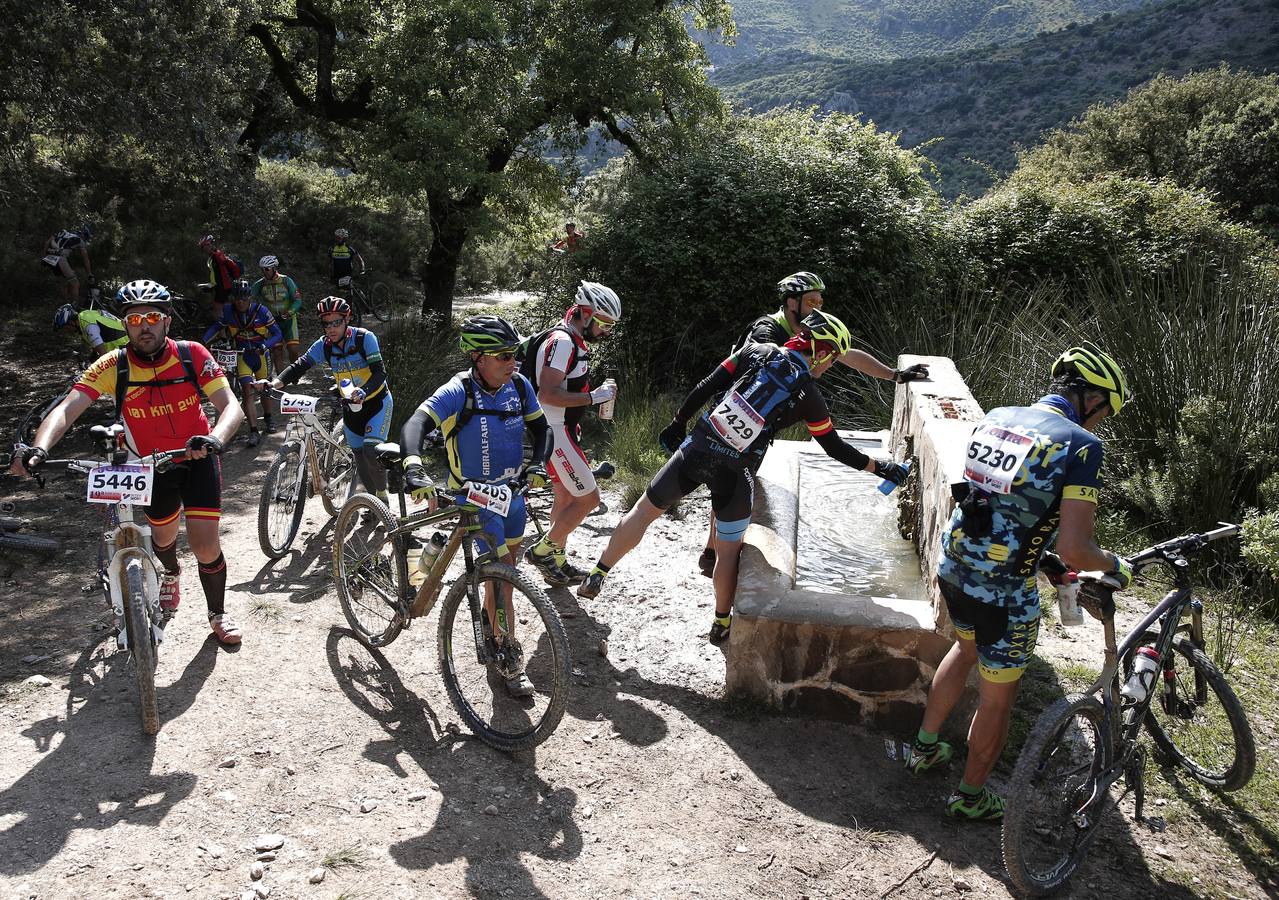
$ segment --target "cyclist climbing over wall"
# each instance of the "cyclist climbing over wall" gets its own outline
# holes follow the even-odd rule
[[[708,485],[716,518],[716,558],[714,570],[715,616],[708,637],[716,644],[729,637],[742,539],[751,519],[755,473],[775,433],[802,419],[817,442],[830,457],[850,467],[870,472],[900,485],[907,471],[897,463],[874,460],[842,440],[835,431],[825,401],[816,383],[851,346],[851,336],[846,326],[834,316],[815,310],[801,322],[800,330],[783,347],[756,343],[732,354],[689,393],[659,438],[671,457],[651,482],[640,500],[620,522],[596,566],[578,589],[579,597],[597,597],[609,572],[642,538],[650,524],[667,509],[701,485]],[[722,396],[697,422],[691,434],[686,437],[687,422],[712,396]]]

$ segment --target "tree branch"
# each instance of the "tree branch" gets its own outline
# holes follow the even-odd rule
[[[598,116],[612,137],[622,144],[642,162],[648,161],[646,152],[635,139],[631,133],[621,128],[612,112],[603,109],[599,111]]]

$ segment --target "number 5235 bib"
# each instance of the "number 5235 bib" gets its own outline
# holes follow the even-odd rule
[[[994,424],[983,424],[975,430],[968,445],[964,476],[967,481],[990,493],[1008,494],[1024,461],[1035,442],[1035,437]]]

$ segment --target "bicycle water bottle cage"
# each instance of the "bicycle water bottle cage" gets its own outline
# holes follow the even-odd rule
[[[963,514],[962,526],[965,533],[973,537],[986,537],[990,535],[993,524],[993,512],[991,506],[990,495],[966,482],[952,485],[952,497],[957,503]]]

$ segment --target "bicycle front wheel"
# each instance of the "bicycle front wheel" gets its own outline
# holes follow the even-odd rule
[[[1063,886],[1083,861],[1089,845],[1108,809],[1113,808],[1107,791],[1098,782],[1110,759],[1103,725],[1104,711],[1099,699],[1090,695],[1073,695],[1058,701],[1040,716],[1020,754],[1008,788],[1002,833],[1003,857],[1012,882],[1024,896],[1043,896]]]
[[[385,282],[374,282],[370,289],[369,298],[369,308],[373,315],[381,322],[389,321],[393,313],[393,296],[390,288]]]
[[[490,562],[480,568],[481,611],[486,590],[510,594],[509,608],[499,615],[500,637],[492,638],[495,628],[484,627],[487,662],[479,662],[476,644],[476,630],[467,596],[468,578],[464,575],[453,585],[443,603],[439,621],[438,648],[442,676],[451,703],[477,737],[496,748],[507,751],[532,748],[546,740],[560,723],[566,703],[571,663],[567,636],[559,615],[543,591],[512,565]]]
[[[148,611],[147,581],[142,561],[135,557],[127,563],[125,569],[124,600],[126,624],[131,657],[134,665],[143,733],[154,736],[160,729],[155,683],[156,649]]]
[[[291,442],[284,445],[275,457],[268,472],[261,491],[258,514],[258,538],[263,554],[272,559],[279,559],[289,551],[299,529],[305,505],[307,484],[306,463],[298,443]]]
[[[336,588],[344,615],[359,640],[370,648],[386,646],[400,634],[404,624],[403,604],[407,601],[408,575],[405,555],[396,548],[391,534],[396,525],[396,519],[382,502],[371,494],[354,495],[343,507],[334,526],[334,568]]]
[[[59,539],[38,535],[21,533],[0,528],[0,548],[37,552],[53,552],[58,550],[61,545]]]
[[[355,462],[351,450],[344,453],[325,443],[320,453],[320,458],[326,487],[321,494],[321,501],[327,513],[331,516],[337,516],[342,507],[355,491]],[[332,428],[331,437],[345,447],[346,442],[343,422],[339,420]]]
[[[1212,661],[1182,634],[1173,640],[1173,653],[1165,663],[1161,680],[1155,682],[1156,695],[1152,700],[1144,725],[1159,750],[1204,786],[1224,791],[1238,790],[1249,782],[1255,770],[1256,750],[1251,728],[1240,702],[1224,676]]]

